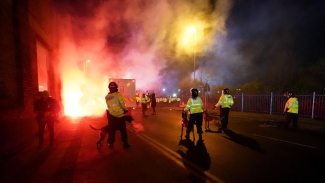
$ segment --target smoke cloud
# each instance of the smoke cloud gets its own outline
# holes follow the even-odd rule
[[[100,107],[105,108],[104,97],[107,91],[108,78],[135,78],[137,89],[141,91],[152,90],[159,93],[162,88],[177,88],[178,79],[182,76],[190,77],[193,72],[193,53],[199,58],[212,51],[212,47],[218,47],[222,44],[221,40],[226,34],[225,23],[231,4],[228,0],[213,1],[207,0],[200,1],[136,0],[110,0],[66,1],[59,1],[55,2],[59,13],[60,39],[59,44],[60,66],[63,85],[63,96],[66,113],[73,115],[100,115],[95,111],[102,111],[95,107],[100,102]],[[200,68],[201,62],[198,58],[196,67]],[[189,27],[195,27],[195,32],[190,31]]]
[[[324,53],[324,25],[320,26],[319,22],[325,22],[322,1],[267,1],[251,0],[243,1],[221,0],[202,0],[198,1],[164,0],[72,0],[68,1],[56,0],[56,5],[59,12],[60,40],[59,45],[60,51],[61,73],[63,84],[63,98],[71,113],[94,115],[98,110],[95,106],[105,108],[104,97],[107,92],[108,77],[136,79],[137,89],[141,91],[152,90],[159,94],[162,89],[172,90],[176,89],[178,83],[185,78],[193,77],[194,67],[197,79],[208,80],[210,85],[222,85],[233,86],[254,80],[262,76],[274,62],[278,60],[277,53],[288,52],[293,52],[297,54],[299,59],[297,64],[304,64],[307,58],[316,60],[320,53]],[[73,107],[77,103],[79,107]],[[308,45],[313,45],[311,49]]]

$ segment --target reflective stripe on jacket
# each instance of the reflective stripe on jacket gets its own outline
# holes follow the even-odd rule
[[[221,106],[221,108],[232,108],[230,107],[234,104],[233,97],[229,94],[223,94],[219,99],[218,103],[214,106],[217,107]]]
[[[298,110],[299,106],[298,99],[296,97],[292,97],[288,99],[285,105],[285,106],[284,110],[285,112],[288,107],[288,111],[286,112],[298,114]]]
[[[194,99],[192,98],[189,99],[186,106],[186,110],[190,111],[191,114],[197,113],[201,113],[203,112],[202,105],[203,107],[203,103],[200,97],[198,97]]]
[[[146,103],[150,102],[150,98],[147,96],[141,98],[141,102],[145,104]]]
[[[115,93],[108,93],[105,97],[106,102],[107,106],[107,109],[111,115],[119,118],[120,117],[124,116],[124,111],[127,111],[127,108],[125,104],[124,99],[121,93],[117,92],[113,92]]]

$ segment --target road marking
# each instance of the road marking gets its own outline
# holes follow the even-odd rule
[[[190,161],[184,158],[182,159],[181,155],[175,152],[158,142],[154,140],[146,135],[142,133],[137,133],[138,137],[139,137],[154,147],[165,155],[169,158],[173,160],[175,163],[188,170],[197,177],[204,181],[208,182],[206,183],[211,182],[207,179],[209,179],[213,182],[223,183],[226,181],[223,181],[215,176],[209,172],[204,170],[196,165]],[[127,125],[127,128],[132,131],[134,131],[134,130],[131,126]],[[206,176],[204,177],[197,173],[198,171],[204,174]],[[191,168],[187,167],[185,167],[184,162],[189,165],[191,166]]]
[[[253,134],[253,135],[261,137],[270,139],[274,140],[288,143],[301,146],[306,147],[313,148],[317,148],[315,147],[306,145],[292,142],[287,141],[283,140],[270,137],[263,136],[261,135]]]

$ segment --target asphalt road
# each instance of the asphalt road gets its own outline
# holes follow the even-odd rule
[[[89,128],[89,124],[98,127],[106,125],[105,118],[92,118],[70,119],[64,120],[56,126],[55,144],[51,147],[47,146],[42,149],[37,149],[37,138],[29,146],[1,166],[1,182],[118,182],[155,182],[159,183],[172,182],[228,182],[232,183],[243,182],[324,182],[323,171],[325,167],[325,135],[319,131],[315,133],[310,129],[284,130],[265,124],[267,120],[265,116],[231,112],[231,118],[228,126],[230,130],[226,133],[218,133],[216,124],[210,123],[210,131],[203,134],[204,142],[199,144],[197,135],[189,141],[180,138],[181,130],[181,111],[177,108],[157,108],[157,115],[149,115],[151,108],[147,112],[147,116],[142,116],[139,108],[131,112],[134,118],[133,123],[127,123],[128,134],[131,147],[124,150],[117,131],[114,149],[110,149],[105,142],[101,149],[97,150],[95,143],[98,139],[98,131],[94,131]],[[48,139],[48,133],[44,140]]]

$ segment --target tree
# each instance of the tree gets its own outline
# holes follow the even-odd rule
[[[315,72],[315,74],[319,74],[323,77],[325,77],[325,58],[320,58],[315,64],[310,67],[310,70],[313,72]]]
[[[297,78],[301,72],[301,68],[299,64],[298,65],[296,57],[297,56],[292,53],[287,53],[283,52],[279,54],[278,54],[275,61],[271,64],[267,73],[264,77],[263,80],[263,84],[264,82],[267,87],[268,85],[268,90],[270,90],[274,92],[281,92],[289,90],[293,88],[295,84]]]
[[[225,88],[229,88],[231,92],[233,90],[231,89],[227,86],[223,85],[218,85],[220,86],[213,86],[211,89],[211,96],[210,94],[211,101],[218,101],[218,100],[220,97],[222,93],[222,90]]]
[[[271,90],[266,86],[265,85],[263,82],[257,80],[249,83],[248,83],[236,86],[236,90],[235,90],[238,94],[238,92],[243,93],[248,93],[252,94],[263,93],[272,92],[268,90]]]

